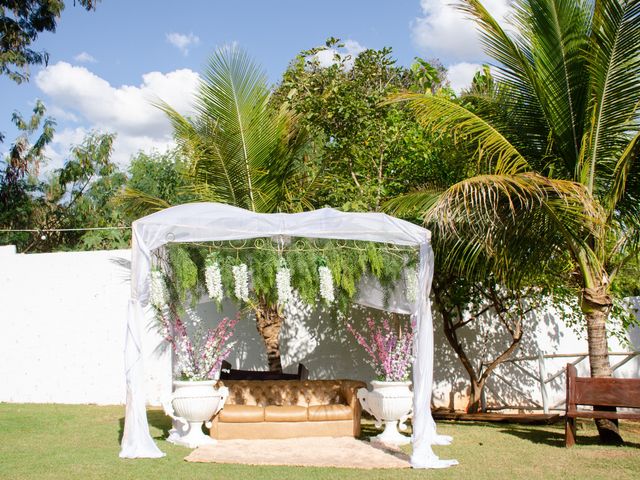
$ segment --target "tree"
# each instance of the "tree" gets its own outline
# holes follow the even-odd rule
[[[23,229],[32,228],[30,221],[42,201],[36,193],[40,187],[38,177],[40,166],[44,159],[44,149],[52,141],[55,130],[55,120],[50,117],[45,117],[46,108],[42,102],[37,100],[31,116],[27,120],[18,112],[13,113],[12,120],[17,129],[21,132],[11,147],[8,157],[4,161],[5,167],[0,178],[0,224],[6,229]],[[31,236],[26,232],[13,233],[9,232],[0,235],[4,243],[13,243],[21,250],[32,241]],[[33,139],[39,130],[41,132]]]
[[[42,102],[37,101],[31,117],[26,119],[17,112],[13,114],[13,123],[22,132],[14,142],[6,159],[4,171],[0,176],[0,225],[6,230],[27,230],[0,233],[2,243],[12,243],[22,252],[45,251],[72,249],[123,248],[128,244],[130,232],[123,228],[116,228],[108,230],[85,231],[76,229],[102,227],[123,227],[126,219],[115,202],[116,194],[122,187],[126,177],[110,159],[114,135],[93,133],[87,136],[82,144],[72,148],[70,156],[62,167],[44,174],[40,172],[42,164],[46,161],[45,148],[53,139],[56,120],[45,116],[46,108]],[[74,229],[67,232],[60,229]]]
[[[336,53],[333,64],[327,67],[318,64],[317,55],[322,50],[340,48],[339,40],[330,38],[324,47],[301,52],[290,65],[274,95],[275,104],[285,103],[299,115],[300,123],[308,129],[316,156],[322,159],[322,167],[331,180],[326,191],[319,191],[319,202],[335,205],[347,210],[378,210],[382,203],[427,183],[450,185],[464,178],[469,170],[464,149],[454,147],[453,137],[444,132],[427,132],[416,120],[411,111],[401,104],[382,104],[388,95],[404,89],[421,93],[428,92],[452,98],[456,95],[447,87],[446,70],[436,61],[428,62],[417,57],[409,69],[398,66],[391,56],[391,49],[366,50],[354,58]],[[523,319],[533,304],[533,296],[502,286],[498,289],[495,281],[483,274],[473,281],[443,260],[451,244],[444,244],[435,236],[433,242],[436,260],[436,277],[433,285],[434,305],[443,321],[445,336],[468,374],[471,388],[469,412],[477,409],[484,384],[496,367],[518,348],[526,324]],[[496,329],[503,329],[512,339],[487,367],[475,368],[480,362],[472,356],[459,339],[459,333],[479,318],[478,311],[491,312],[483,321],[494,321]],[[406,220],[420,222],[419,215],[403,211]],[[475,89],[487,88],[481,84],[489,78],[478,76]],[[495,342],[496,350],[504,347],[500,342]],[[462,318],[470,308],[470,318]],[[529,306],[522,306],[527,299]]]
[[[221,202],[258,212],[300,211],[311,206],[308,194],[315,189],[318,179],[304,168],[303,156],[307,145],[306,135],[297,128],[295,115],[285,108],[274,109],[269,105],[270,93],[265,72],[243,51],[233,45],[214,52],[203,75],[194,105],[196,113],[193,118],[184,117],[167,104],[162,102],[157,105],[166,113],[174,128],[174,134],[185,163],[183,174],[186,185],[180,190],[195,200]],[[265,343],[270,371],[282,371],[279,344],[280,331],[284,318],[272,290],[271,294],[263,293],[254,307],[257,328]],[[145,209],[149,212],[168,206],[168,202],[128,189],[123,200],[141,212]]]
[[[120,204],[131,221],[141,217],[152,211],[187,202],[192,201],[196,198],[189,190],[189,184],[185,170],[187,164],[177,148],[163,153],[148,153],[140,152],[132,158],[129,168],[129,177],[126,183],[125,194],[120,200]]]
[[[461,144],[475,147],[473,161],[479,168],[478,175],[467,178],[443,191],[433,188],[404,198],[405,208],[418,202],[427,210],[426,220],[436,227],[436,234],[455,239],[459,247],[450,252],[463,265],[473,265],[478,255],[490,254],[494,268],[506,277],[543,269],[565,254],[574,264],[573,278],[587,329],[591,375],[598,378],[612,376],[608,355],[606,323],[613,304],[611,290],[619,271],[638,254],[640,235],[640,35],[640,0],[609,0],[590,2],[571,0],[517,0],[513,5],[512,30],[504,29],[477,0],[463,0],[459,8],[476,21],[487,53],[497,61],[493,95],[475,95],[472,91],[463,103],[436,95],[403,94],[394,100],[406,101],[429,130],[446,130],[456,133]],[[609,421],[597,421],[602,440],[620,441],[616,426]]]
[[[55,32],[57,22],[66,3],[62,0],[0,0],[0,74],[6,74],[18,84],[29,80],[28,65],[48,64],[49,54],[45,51],[36,51],[31,48],[32,43],[36,40],[38,35],[44,31]],[[98,0],[78,0],[79,4],[87,10],[95,9]]]
[[[308,130],[312,146],[310,164],[315,160],[324,177],[330,178],[325,188],[318,191],[317,203],[337,206],[345,210],[378,211],[385,200],[424,182],[435,175],[441,176],[440,171],[447,170],[445,162],[439,161],[443,153],[439,147],[443,144],[432,135],[426,134],[407,109],[397,105],[379,106],[389,94],[405,89],[420,91],[436,87],[444,81],[444,70],[420,59],[409,69],[397,66],[389,47],[378,50],[368,49],[353,57],[338,53],[334,53],[334,63],[329,66],[320,65],[317,54],[328,49],[335,51],[342,45],[338,39],[330,38],[323,47],[303,51],[292,61],[275,91],[273,101],[276,106],[285,105],[298,115],[300,125]]]
[[[81,250],[127,248],[130,241],[129,223],[116,202],[117,196],[125,184],[126,176],[111,159],[112,148],[115,134],[102,134],[94,132],[87,135],[81,144],[73,147],[67,160],[61,169],[54,170],[44,188],[45,208],[41,222],[43,228],[67,229],[70,231],[47,233],[45,240],[38,236],[31,249],[50,250],[77,249]],[[72,229],[99,228],[102,230],[74,230]]]
[[[129,178],[126,185],[132,189],[163,200],[170,204],[176,204],[180,202],[181,190],[187,185],[181,172],[184,168],[184,161],[177,150],[170,150],[163,153],[149,153],[140,152],[132,158],[129,168]]]
[[[464,277],[450,270],[443,269],[437,263],[432,288],[433,305],[443,323],[443,329],[446,339],[468,375],[470,388],[466,411],[470,413],[479,412],[483,392],[488,380],[497,368],[511,357],[521,346],[521,341],[529,327],[530,315],[539,313],[550,307],[553,301],[566,301],[568,294],[558,283],[556,278],[545,278],[528,279],[528,285],[517,288],[509,288],[498,282],[492,276],[477,279]],[[469,329],[475,333],[479,330],[481,321],[490,329],[492,335],[472,341],[464,332]],[[563,309],[560,314],[565,321],[574,321],[575,313],[570,309]],[[479,342],[482,344],[482,354],[477,354]],[[440,252],[436,255],[441,259],[444,255]]]

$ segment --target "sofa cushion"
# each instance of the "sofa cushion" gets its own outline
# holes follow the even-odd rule
[[[347,420],[351,420],[353,416],[353,411],[348,405],[333,404],[335,405],[328,405],[310,406],[308,409],[308,417],[309,421],[326,421]]]
[[[229,405],[225,405],[219,415],[219,421],[229,423],[240,423],[263,422],[265,417],[264,414],[264,408],[260,406],[250,405],[235,405],[231,404]]]
[[[264,410],[264,418],[266,422],[296,422],[307,421],[307,408],[300,406],[267,406]]]

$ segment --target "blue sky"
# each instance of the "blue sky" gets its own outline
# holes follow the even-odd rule
[[[0,148],[0,153],[6,152],[16,135],[9,120],[14,110],[27,115],[37,98],[41,98],[58,122],[56,139],[48,151],[50,169],[61,165],[71,145],[78,143],[89,130],[116,132],[118,136],[114,157],[123,166],[137,150],[164,150],[172,144],[170,128],[160,113],[148,105],[157,95],[186,113],[200,72],[214,48],[233,42],[243,47],[265,68],[271,81],[276,83],[288,63],[301,50],[321,45],[329,35],[343,39],[349,51],[390,46],[400,64],[409,65],[415,56],[440,59],[450,70],[451,83],[456,89],[468,82],[480,63],[485,61],[471,23],[449,6],[450,0],[325,0],[321,1],[289,0],[182,1],[156,0],[102,0],[95,12],[86,12],[69,0],[55,33],[41,34],[35,47],[50,52],[49,68],[34,67],[29,84],[16,85],[5,77],[0,77],[0,130],[8,136]],[[503,16],[507,0],[487,0],[486,4],[496,15]]]

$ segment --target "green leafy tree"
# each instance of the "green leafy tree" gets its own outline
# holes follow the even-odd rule
[[[29,80],[28,65],[48,64],[49,54],[45,51],[37,51],[32,49],[32,45],[36,40],[39,34],[46,31],[54,32],[61,14],[65,7],[65,2],[61,0],[0,0],[0,74],[6,74],[18,84]],[[99,0],[78,0],[79,4],[87,10],[94,9]]]
[[[8,157],[4,159],[4,169],[0,177],[0,224],[4,229],[12,230],[33,228],[31,220],[43,202],[37,193],[41,186],[38,178],[40,167],[45,160],[44,149],[52,141],[55,130],[55,120],[50,117],[46,117],[46,106],[38,99],[30,117],[25,119],[20,113],[14,112],[12,116],[13,122],[20,133],[10,149]],[[6,232],[0,234],[1,242],[16,244],[20,250],[30,243],[32,235],[26,232]]]
[[[43,221],[43,227],[60,229],[93,228],[101,230],[52,232],[33,246],[41,249],[48,250],[77,249],[82,250],[127,248],[130,240],[127,218],[117,204],[117,196],[125,184],[126,176],[111,159],[115,134],[102,134],[94,132],[86,136],[82,143],[72,148],[70,155],[63,167],[54,171],[44,189],[47,208]]]
[[[131,188],[165,200],[170,204],[174,204],[178,202],[181,188],[185,186],[184,178],[181,174],[183,163],[178,152],[173,149],[164,153],[153,153],[149,154],[141,152],[132,158],[129,168],[129,178],[126,185]]]
[[[21,133],[12,146],[8,156],[5,160],[5,167],[0,179],[0,227],[7,230],[33,230],[20,232],[12,231],[0,233],[0,242],[15,244],[20,252],[107,248],[123,248],[127,246],[130,234],[125,228],[126,219],[115,201],[117,195],[127,178],[110,159],[114,135],[92,133],[87,136],[82,144],[74,147],[63,167],[44,175],[39,171],[46,160],[45,149],[54,137],[55,121],[46,115],[46,107],[38,100],[31,117],[26,119],[17,112],[13,114],[13,121]],[[64,229],[75,229],[109,227],[123,227],[108,230],[84,231],[58,231]]]
[[[317,54],[328,49],[338,52],[342,44],[336,38],[329,38],[325,46],[301,52],[290,64],[274,94],[273,104],[287,106],[298,115],[300,125],[308,130],[311,139],[308,166],[322,172],[327,181],[325,188],[318,191],[317,203],[336,206],[346,210],[378,211],[383,201],[420,184],[450,168],[446,162],[440,160],[444,152],[440,148],[443,144],[433,135],[425,133],[408,109],[395,105],[380,105],[390,93],[405,89],[422,90],[436,88],[445,82],[444,69],[420,59],[409,69],[397,66],[390,48],[364,50],[354,58],[335,52],[333,65],[324,66],[319,63]]]
[[[409,196],[395,206],[414,208],[417,201],[427,210],[427,221],[436,226],[436,234],[450,237],[459,245],[449,253],[463,265],[474,265],[474,259],[489,252],[495,268],[507,277],[549,266],[549,262],[567,254],[574,266],[574,279],[587,329],[591,375],[597,377],[612,376],[608,355],[606,323],[613,304],[612,287],[620,270],[638,255],[640,191],[640,1],[614,0],[583,2],[572,0],[519,0],[513,3],[512,30],[504,29],[477,0],[464,0],[459,7],[477,22],[487,53],[497,61],[494,94],[472,96],[462,103],[436,95],[401,94],[395,100],[407,102],[428,129],[454,131],[459,141],[475,148],[474,161],[480,172],[442,191],[432,189]],[[620,441],[616,426],[609,421],[597,421],[602,440]]]
[[[166,208],[172,205],[193,201],[194,195],[190,192],[185,170],[187,164],[178,150],[174,149],[163,153],[149,153],[140,152],[132,158],[128,171],[129,177],[126,183],[126,195],[121,203],[126,213],[132,221],[146,214],[151,210]]]

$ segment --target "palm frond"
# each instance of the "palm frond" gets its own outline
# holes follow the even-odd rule
[[[425,187],[396,197],[387,201],[383,206],[383,211],[392,215],[407,218],[407,217],[424,216],[425,212],[429,212],[439,200],[445,189],[439,188],[432,186],[425,186]]]
[[[570,165],[576,165],[579,157],[585,120],[585,99],[587,98],[588,76],[584,74],[586,67],[584,52],[588,45],[588,36],[590,28],[590,18],[589,11],[582,2],[574,0],[518,0],[514,3],[516,24],[528,48],[531,65],[535,73],[536,83],[542,87],[536,89],[536,97],[550,129],[559,154]]]
[[[532,47],[523,36],[527,31],[527,23],[518,15],[514,15],[512,19],[516,28],[516,32],[507,32],[486,9],[479,0],[461,0],[455,6],[476,23],[485,52],[497,62],[492,65],[496,77],[499,81],[502,89],[508,90],[508,95],[504,96],[501,100],[514,118],[511,124],[520,134],[540,144],[546,140],[548,128],[540,101],[541,94],[546,86],[540,82],[532,60]],[[516,12],[518,4],[515,3]]]
[[[221,147],[224,138],[219,129],[217,122],[209,117],[191,119],[183,116],[165,102],[157,102],[156,106],[166,114],[172,125],[176,140],[183,154],[188,160],[185,174],[192,183],[207,185],[207,191],[215,191],[218,201],[246,207],[248,194],[246,184],[243,180],[243,176],[235,165],[226,162]]]
[[[125,187],[122,193],[118,196],[117,201],[122,207],[124,212],[132,218],[139,218],[164,209],[172,206],[164,200],[129,187]]]
[[[249,56],[246,52],[235,46],[229,46],[216,51],[211,58],[203,76],[196,102],[196,108],[201,118],[213,120],[217,125],[219,136],[218,146],[228,168],[246,184],[246,208],[256,210],[253,163],[262,163],[265,157],[269,156],[273,148],[273,142],[277,140],[278,124],[271,119],[272,114],[267,107],[269,92],[266,73]]]
[[[453,133],[459,141],[475,146],[478,159],[486,166],[483,170],[499,174],[514,174],[528,170],[530,166],[514,145],[508,141],[500,131],[486,119],[453,100],[438,95],[409,93],[401,93],[391,97],[388,102],[406,102],[417,118],[425,127],[436,134],[443,131]]]
[[[447,253],[449,263],[459,262],[463,265],[472,264],[477,268],[478,258],[484,258],[484,265],[490,264],[495,273],[502,272],[506,277],[521,268],[531,271],[541,268],[543,260],[550,252],[566,252],[568,247],[575,255],[590,248],[583,240],[603,227],[605,219],[602,210],[581,184],[572,181],[554,180],[532,173],[524,173],[515,175],[481,175],[460,182],[443,193],[426,215],[426,223],[434,232],[434,238],[440,237],[458,246]]]
[[[632,181],[636,182],[640,179],[629,179],[629,174],[634,172],[637,176],[640,171],[640,130],[631,140],[616,162],[612,177],[611,187],[606,197],[607,203],[608,211],[613,213],[620,200],[625,196],[632,196],[637,208],[635,213],[640,215],[640,190],[633,188]]]
[[[462,181],[452,186],[443,193],[426,216],[429,221],[436,221],[452,231],[456,230],[460,224],[467,224],[472,228],[476,228],[471,223],[482,224],[481,231],[488,224],[508,218],[516,218],[520,211],[527,212],[542,208],[560,213],[577,226],[589,228],[590,225],[601,224],[603,220],[601,209],[581,184],[566,180],[551,179],[531,172],[517,174],[505,175],[496,174],[476,176]]]
[[[186,118],[164,102],[156,102],[157,106],[165,112],[172,124],[175,137],[184,155],[188,160],[186,174],[192,186],[192,194],[203,200],[214,200],[257,211],[270,212],[285,208],[286,189],[300,167],[299,158],[308,138],[296,128],[296,119],[287,111],[274,111],[269,104],[269,91],[266,74],[245,52],[235,46],[220,49],[212,56],[202,78],[195,102],[195,118]]]
[[[527,56],[528,52],[516,40],[512,39],[502,27],[488,11],[479,0],[461,0],[456,6],[459,10],[475,21],[478,26],[481,41],[487,54],[498,62],[497,68],[505,79],[519,86],[517,90],[522,91],[531,90],[535,91],[538,87],[535,73]]]
[[[628,147],[631,138],[640,128],[640,0],[601,0],[595,3],[590,49],[589,47],[590,107],[592,121],[580,171],[582,181],[592,190],[598,186],[596,180],[596,171],[600,170],[605,176],[609,176],[615,171],[618,155]],[[606,190],[610,189],[610,184],[606,182],[600,186]]]

